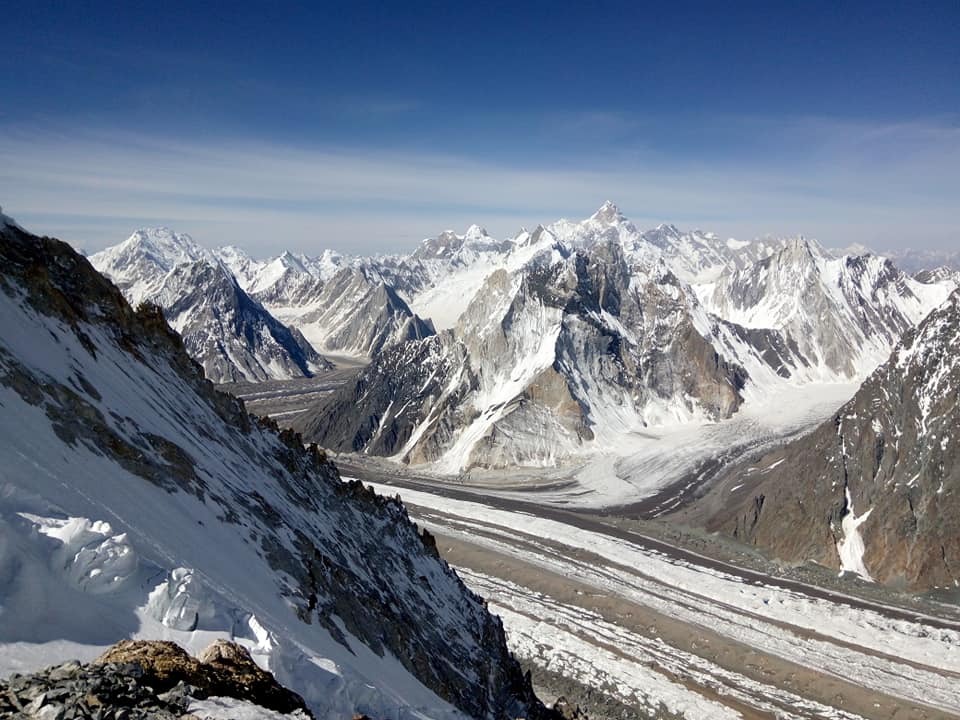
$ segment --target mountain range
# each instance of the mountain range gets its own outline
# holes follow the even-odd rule
[[[207,251],[187,236],[164,229],[138,231],[122,244],[92,256],[93,265],[115,280],[131,302],[157,302],[209,377],[218,382],[309,376],[330,366],[319,352],[370,364],[352,386],[343,388],[291,422],[308,438],[332,449],[390,456],[453,473],[472,467],[547,466],[560,464],[648,427],[721,420],[777,385],[861,380],[880,363],[903,334],[945,299],[958,280],[950,271],[911,277],[885,258],[870,254],[835,256],[808,238],[726,241],[709,232],[683,232],[669,224],[641,231],[609,201],[583,222],[563,220],[498,241],[476,224],[460,235],[447,230],[404,256],[351,257],[328,251],[315,258],[287,253],[259,262],[234,246]]]
[[[505,244],[494,243],[476,228],[464,237],[449,235],[425,242],[418,252],[446,270],[441,279],[413,297],[409,305],[421,312],[437,297],[446,310],[437,336],[395,346],[379,353],[352,385],[340,389],[291,421],[307,437],[335,450],[384,455],[451,474],[474,467],[550,466],[617,445],[625,435],[667,425],[710,422],[724,419],[780,386],[860,381],[882,362],[903,333],[944,300],[956,284],[948,277],[927,284],[902,273],[887,259],[871,255],[834,257],[813,241],[801,238],[742,245],[699,232],[684,234],[669,225],[641,233],[610,202],[585,221],[540,227]]]
[[[70,657],[89,662],[117,640],[134,637],[172,639],[194,652],[220,637],[241,642],[255,659],[306,700],[316,717],[333,719],[364,712],[376,717],[501,718],[548,716],[505,644],[503,627],[439,556],[433,538],[413,525],[399,500],[380,497],[357,482],[342,482],[337,470],[315,446],[306,449],[299,436],[247,415],[241,402],[216,391],[154,304],[131,308],[119,290],[63,242],[33,236],[0,215],[0,515],[0,675],[39,668]]]
[[[880,582],[920,589],[952,586],[960,574],[960,444],[956,435],[960,419],[960,293],[956,291],[916,327],[908,329],[887,360],[868,377],[855,396],[813,432],[751,463],[729,469],[704,506],[711,509],[704,520],[708,528],[728,533],[744,541],[764,547],[790,563],[811,561]]]

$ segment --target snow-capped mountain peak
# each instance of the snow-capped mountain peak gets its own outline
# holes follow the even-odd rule
[[[232,245],[228,245],[220,248],[216,251],[216,256],[228,266],[232,268],[234,264],[249,263],[254,260],[246,251],[239,247]]]
[[[616,204],[607,199],[601,206],[589,219],[593,221],[605,224],[618,224],[627,220]]]
[[[813,239],[807,238],[801,235],[796,237],[785,240],[782,250],[778,254],[779,257],[787,260],[804,260],[809,259],[813,260],[826,259],[831,257],[830,253],[824,249],[822,245],[817,241]]]
[[[489,238],[489,235],[486,229],[476,224],[471,224],[467,229],[464,238],[467,241]]]
[[[176,232],[165,226],[153,228],[142,228],[135,231],[121,247],[129,249],[135,248],[152,254],[156,260],[168,270],[178,264],[204,259],[210,259],[212,256],[210,252],[195,242],[189,234]]]
[[[654,230],[655,233],[662,236],[674,238],[678,238],[682,235],[681,231],[677,227],[677,226],[671,223],[660,223]],[[708,237],[707,233],[702,236]]]
[[[299,258],[288,251],[284,251],[276,260],[286,267],[301,272],[309,272],[302,262]]]
[[[196,243],[190,235],[176,232],[166,227],[137,229],[126,241],[90,256],[90,262],[101,272],[111,277],[135,306],[157,291],[162,283],[163,277],[177,265],[200,261],[215,262],[214,254]]]

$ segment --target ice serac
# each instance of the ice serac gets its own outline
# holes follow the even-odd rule
[[[91,256],[90,263],[116,283],[131,303],[151,302],[159,305],[174,328],[182,334],[188,351],[204,368],[214,382],[255,381],[310,376],[313,372],[331,367],[297,331],[284,326],[239,286],[229,267],[240,273],[254,261],[234,247],[219,251],[223,261],[188,237],[165,228],[139,230],[122,243]]]
[[[958,290],[917,327],[908,331],[889,357],[864,383],[853,399],[814,432],[776,452],[782,463],[765,458],[750,466],[737,468],[732,476],[743,486],[734,497],[743,499],[716,512],[710,526],[771,550],[779,558],[799,562],[812,560],[888,583],[902,584],[914,589],[956,586],[960,581],[960,388],[960,294]]]
[[[545,466],[558,464],[583,452],[592,441],[609,441],[621,433],[655,424],[728,417],[739,405],[745,375],[741,367],[720,357],[698,328],[689,306],[697,301],[661,262],[648,267],[630,265],[618,241],[601,240],[588,252],[557,243],[547,245],[515,273],[500,267],[488,276],[453,329],[429,341],[411,343],[379,356],[354,384],[335,393],[296,421],[307,437],[332,448],[394,456],[409,463],[431,462],[447,473],[473,467]]]
[[[115,641],[130,637],[170,639],[194,653],[218,638],[238,641],[286,686],[303,696],[318,718],[342,718],[358,711],[375,717],[490,718],[538,717],[543,713],[519,667],[507,651],[502,626],[438,556],[430,535],[418,532],[398,500],[383,498],[355,483],[342,483],[335,467],[296,436],[248,416],[240,402],[215,391],[154,305],[132,309],[118,289],[64,243],[32,236],[6,223],[0,234],[0,532],[0,674],[34,671],[66,656],[89,662]]]

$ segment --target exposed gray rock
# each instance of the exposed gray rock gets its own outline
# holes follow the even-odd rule
[[[742,486],[722,503],[707,498],[704,505],[715,508],[707,526],[768,549],[780,559],[797,562],[812,560],[840,570],[841,562],[838,546],[852,529],[845,519],[864,518],[857,529],[864,543],[863,565],[874,580],[920,589],[951,586],[960,581],[960,440],[955,432],[960,425],[960,292],[956,292],[917,328],[909,331],[887,361],[870,376],[851,401],[815,431],[755,463],[733,469],[717,487],[724,493],[734,481]]]
[[[0,716],[18,720],[70,720],[82,718],[96,718],[104,720],[161,720],[187,717],[192,701],[214,696],[246,701],[261,708],[304,720],[313,717],[301,697],[279,685],[271,674],[257,667],[244,648],[230,643],[230,663],[223,662],[222,651],[213,659],[194,659],[174,643],[154,641],[124,642],[109,649],[101,658],[84,665],[72,660],[30,675],[15,675],[0,682]]]
[[[0,383],[9,389],[0,412],[8,429],[27,413],[48,440],[43,448],[27,442],[18,448],[29,461],[44,463],[45,473],[16,474],[4,492],[30,496],[30,507],[60,516],[88,517],[94,509],[126,555],[155,553],[125,565],[131,593],[111,602],[144,601],[138,594],[169,580],[187,601],[207,604],[209,615],[164,613],[155,616],[174,631],[188,631],[223,619],[226,623],[205,628],[227,632],[255,610],[265,618],[274,644],[328,637],[365,645],[377,654],[389,653],[426,687],[473,717],[545,717],[545,711],[505,644],[502,625],[462,583],[410,521],[401,503],[340,480],[337,470],[316,448],[305,449],[302,438],[267,421],[252,421],[240,402],[215,390],[155,306],[131,309],[119,290],[63,242],[35,237],[9,224],[0,229],[0,279],[5,321],[35,336],[0,337]],[[116,584],[107,576],[94,601],[85,595],[83,584],[55,574],[66,568],[23,564],[14,559],[4,564],[4,601],[19,601],[16,590],[29,580],[20,575],[32,568],[96,616]],[[4,636],[32,643],[45,631],[45,615],[30,620],[30,607],[20,601],[22,627],[3,627]],[[4,528],[26,544],[45,540],[28,520],[14,513],[15,526],[2,517]],[[137,631],[136,624],[108,623],[89,632],[113,641]],[[223,570],[224,548],[203,545],[209,536],[230,540],[229,559],[243,571]],[[37,357],[37,346],[58,357],[50,365]],[[162,535],[173,523],[188,537]],[[179,562],[197,570],[176,569],[156,562]],[[211,588],[199,576],[220,578]],[[95,463],[96,473],[87,472],[82,463]],[[130,496],[145,505],[130,507]]]
[[[332,365],[318,354],[298,330],[286,327],[243,291],[229,272],[221,264],[202,261],[177,266],[166,275],[159,289],[145,299],[160,306],[171,326],[182,335],[187,352],[202,365],[208,378],[215,382],[257,381],[309,376],[315,371],[330,369]]]

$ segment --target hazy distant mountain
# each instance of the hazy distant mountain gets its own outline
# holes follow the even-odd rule
[[[125,241],[90,257],[91,264],[116,283],[131,303],[152,302],[162,307],[168,320],[183,337],[188,352],[203,366],[208,377],[215,382],[254,381],[303,377],[331,367],[299,333],[284,326],[239,287],[233,276],[211,252],[200,246],[188,235],[176,233],[166,228],[140,229]]]
[[[960,250],[921,250],[910,249],[906,250],[893,250],[885,254],[902,269],[910,274],[914,274],[924,270],[934,270],[938,268],[947,268],[951,270],[960,272]]]

